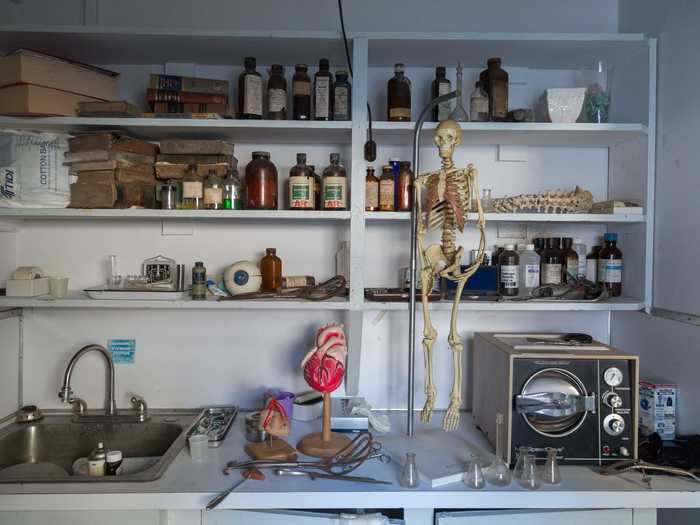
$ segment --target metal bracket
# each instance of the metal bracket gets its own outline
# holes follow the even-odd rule
[[[22,308],[6,308],[4,309],[0,309],[0,320],[18,317],[22,317],[23,313]]]

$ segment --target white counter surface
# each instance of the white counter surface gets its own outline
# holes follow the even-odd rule
[[[623,477],[603,477],[586,467],[561,467],[563,483],[555,487],[543,485],[539,491],[526,491],[513,482],[509,487],[499,488],[488,485],[484,490],[470,490],[460,482],[432,490],[425,483],[415,490],[403,489],[398,485],[399,463],[382,464],[373,459],[351,474],[391,481],[394,485],[374,485],[327,480],[314,481],[303,478],[277,477],[268,470],[264,481],[247,480],[219,506],[224,509],[415,508],[455,508],[459,509],[504,508],[681,508],[700,507],[700,484],[659,475],[653,479],[653,490],[648,490],[636,473]],[[240,474],[224,475],[222,469],[228,461],[245,458],[244,416],[240,414],[222,446],[216,449],[210,449],[207,462],[193,463],[187,450],[183,450],[158,481],[143,483],[94,483],[0,484],[0,510],[201,509],[213,497],[240,479]],[[464,444],[463,451],[455,451],[455,460],[485,446],[485,440],[474,427],[470,414],[465,414],[460,429],[449,440],[460,439]],[[408,437],[400,437],[405,427],[404,413],[392,413],[393,430],[390,436],[384,439],[385,449],[401,456],[401,450],[412,448]],[[320,421],[310,423],[294,422],[294,431],[288,441],[294,445],[298,438],[318,428]],[[440,435],[417,421],[417,440],[424,440],[427,433]],[[418,463],[432,460],[427,453],[417,456]],[[439,425],[442,415],[437,413],[431,428]],[[436,439],[434,451],[443,448]],[[418,443],[414,449],[425,449]]]

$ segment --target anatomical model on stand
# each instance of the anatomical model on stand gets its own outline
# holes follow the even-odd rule
[[[457,331],[457,313],[463,289],[467,281],[481,265],[485,248],[485,220],[479,196],[477,181],[478,172],[471,163],[465,169],[455,168],[453,160],[454,148],[461,143],[461,129],[458,123],[452,120],[446,120],[440,123],[436,131],[435,142],[438,147],[442,165],[441,170],[417,176],[415,191],[418,220],[417,245],[421,261],[420,274],[424,323],[423,341],[426,373],[426,383],[425,387],[426,401],[421,414],[421,421],[430,422],[436,399],[436,391],[433,381],[432,359],[433,348],[438,334],[430,318],[428,295],[433,288],[435,278],[442,277],[457,283],[456,293],[451,313],[451,321],[448,342],[453,354],[454,380],[449,403],[443,422],[443,430],[454,431],[458,426],[460,417],[463,345]],[[464,248],[455,244],[456,231],[463,232],[470,203],[475,203],[478,214],[477,225],[480,231],[478,255],[474,263],[462,273],[461,264]],[[441,243],[424,247],[426,233],[432,230],[441,230]],[[423,203],[422,191],[426,193]],[[423,215],[423,205],[427,213]]]

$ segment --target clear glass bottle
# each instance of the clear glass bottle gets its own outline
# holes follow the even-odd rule
[[[561,240],[562,248],[561,252],[562,256],[562,282],[566,283],[570,281],[570,275],[577,276],[578,270],[578,255],[573,249],[573,239],[569,237],[563,237]]]
[[[521,486],[529,490],[537,490],[541,486],[534,455],[529,453],[525,455],[522,474],[519,480]]]
[[[411,83],[404,73],[404,64],[398,63],[394,67],[395,75],[388,81],[387,90],[387,109],[389,121],[411,121]]]
[[[520,284],[519,291],[521,297],[529,297],[534,289],[540,286],[540,256],[536,253],[534,244],[527,244],[524,249],[520,254]]]
[[[190,210],[195,209],[203,209],[203,204],[204,188],[202,179],[197,173],[196,165],[190,165],[186,173],[183,178],[183,189],[182,208]]]
[[[476,456],[472,455],[467,469],[463,476],[463,483],[468,487],[474,489],[482,489],[485,485],[485,478],[479,461]]]
[[[382,167],[382,173],[379,182],[379,211],[395,211],[395,182],[393,170],[389,164]]]
[[[416,457],[415,453],[408,452],[410,453],[406,453],[406,460],[400,475],[400,486],[406,488],[417,488],[420,482],[416,461]]]
[[[275,292],[282,287],[282,263],[281,258],[277,257],[275,248],[266,248],[266,255],[261,259],[260,268],[262,278],[261,291],[266,292]]]
[[[542,481],[548,484],[559,484],[561,481],[561,475],[557,459],[558,450],[552,447],[546,447],[546,459],[543,471]]]
[[[205,209],[223,209],[224,188],[222,179],[217,175],[215,170],[210,170],[208,175],[205,180],[204,189],[204,198],[203,200]]]
[[[506,121],[508,110],[508,98],[509,80],[508,73],[501,68],[501,58],[496,57],[488,58],[487,65],[487,69],[481,72],[479,79],[481,85],[488,95],[489,99],[489,121]]]
[[[238,88],[238,94],[239,118],[244,119],[262,119],[263,111],[263,83],[261,75],[256,70],[256,59],[253,57],[245,57],[244,62],[244,71],[239,75]]]
[[[470,96],[470,120],[473,122],[487,122],[489,119],[489,114],[488,110],[489,100],[488,94],[482,88],[481,83],[477,81],[475,87]]]
[[[455,108],[449,116],[450,119],[459,122],[465,122],[469,121],[469,116],[463,105],[463,99],[464,95],[463,86],[463,67],[461,62],[458,63],[456,78],[456,90],[458,95],[455,104]]]
[[[315,183],[313,174],[306,164],[306,153],[296,153],[297,164],[291,168],[288,184],[288,195],[289,209],[300,210],[314,210],[314,185]]]
[[[435,99],[439,96],[450,93],[452,90],[450,81],[446,77],[446,68],[443,66],[437,66],[435,72],[436,76],[431,85],[431,99]],[[432,120],[435,122],[440,122],[449,118],[451,111],[451,101],[443,102],[434,107],[432,111]]]
[[[345,70],[338,70],[336,73],[336,77],[333,92],[333,120],[338,121],[346,121],[351,120],[351,85],[348,79],[348,72]]]
[[[340,155],[337,153],[331,153],[330,158],[330,165],[324,170],[322,191],[323,195],[323,210],[346,210],[348,201],[347,174],[345,169],[340,163]]]
[[[365,181],[365,211],[378,211],[379,207],[379,180],[376,176],[374,167],[368,165]]]
[[[513,244],[507,244],[503,252],[499,256],[499,292],[502,297],[516,297],[519,293],[519,276],[520,272],[519,268],[520,264],[519,256]]]
[[[203,262],[195,262],[195,265],[192,269],[192,283],[191,294],[192,300],[205,300],[207,291],[206,282],[207,281],[206,274],[206,269],[203,264]]]
[[[512,477],[510,469],[503,459],[503,443],[505,439],[504,426],[504,417],[502,413],[496,413],[496,452],[493,462],[487,468],[486,473],[486,479],[492,484],[498,486],[506,486],[510,484]]]
[[[287,120],[287,82],[285,76],[285,69],[283,65],[277,64],[273,64],[270,69],[270,73],[267,86],[268,98],[268,119],[275,120]]]
[[[226,209],[233,209],[238,210],[243,208],[243,188],[235,165],[229,168],[227,176],[223,182],[224,191],[223,208]]]
[[[604,240],[605,245],[599,253],[598,274],[598,280],[603,283],[610,296],[615,297],[621,296],[622,292],[623,264],[623,255],[617,246],[618,233],[604,233]]]
[[[257,151],[252,153],[252,160],[246,167],[245,174],[246,196],[246,209],[259,209],[274,210],[278,209],[278,175],[276,166],[271,161],[269,152]]]
[[[295,73],[292,81],[293,101],[293,120],[311,120],[311,81],[308,72],[308,66],[305,64],[295,64]]]
[[[314,91],[314,119],[323,121],[332,120],[333,110],[333,76],[329,69],[329,59],[320,59],[319,64],[319,71],[315,74]]]

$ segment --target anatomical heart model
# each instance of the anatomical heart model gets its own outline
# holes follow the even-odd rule
[[[330,457],[346,446],[349,440],[345,435],[330,432],[330,415],[331,403],[330,394],[340,386],[344,377],[347,346],[342,324],[333,323],[322,327],[317,331],[314,348],[309,351],[302,361],[301,365],[305,379],[311,388],[323,394],[323,431],[306,435],[298,444],[297,449],[307,455],[318,457]]]

